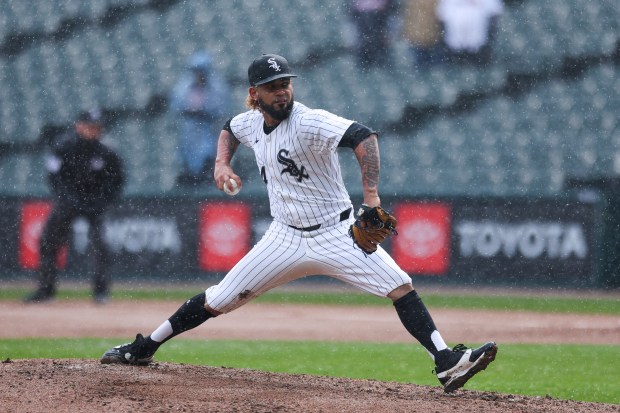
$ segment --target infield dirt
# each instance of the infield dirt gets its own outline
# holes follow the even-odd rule
[[[5,360],[0,366],[0,410],[4,412],[169,412],[174,411],[197,412],[446,412],[620,412],[620,405],[597,404],[463,390],[447,396],[440,388],[365,380],[270,373],[251,370],[163,363],[145,367],[102,365],[96,360],[56,360],[35,359],[31,360]],[[264,339],[401,342],[412,342],[411,337],[404,331],[391,307],[365,307],[259,304],[250,304],[232,313],[212,320],[205,325],[184,334],[186,338],[237,339]],[[0,338],[35,337],[119,337],[119,343],[131,340],[137,331],[148,333],[178,308],[179,303],[115,301],[103,306],[84,301],[75,300],[28,306],[16,301],[0,301]],[[522,342],[559,343],[620,344],[620,326],[616,316],[544,314],[449,310],[432,310],[435,320],[448,342],[478,342],[491,339],[501,344]]]

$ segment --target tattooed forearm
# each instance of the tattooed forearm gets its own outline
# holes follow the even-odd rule
[[[222,130],[218,139],[217,151],[216,160],[216,164],[229,164],[235,152],[239,145],[239,141],[231,134],[225,130]]]
[[[355,150],[359,149],[358,159],[360,164],[362,176],[362,181],[364,186],[370,189],[376,189],[379,181],[380,161],[378,143],[375,135],[372,135],[363,141]]]
[[[228,137],[226,144],[227,142],[227,150],[228,148],[229,157],[232,158],[238,147],[239,146],[239,142],[233,135],[229,134]]]

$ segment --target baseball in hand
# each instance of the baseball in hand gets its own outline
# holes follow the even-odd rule
[[[229,195],[234,196],[238,194],[240,190],[240,189],[235,180],[231,178],[227,181],[226,181],[223,188],[225,193]]]

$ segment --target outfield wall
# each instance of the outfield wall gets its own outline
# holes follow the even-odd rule
[[[561,287],[601,287],[619,284],[619,275],[606,267],[611,249],[605,239],[605,202],[602,197],[575,197],[547,199],[517,198],[447,198],[443,199],[383,198],[383,205],[392,210],[399,220],[398,235],[385,243],[385,247],[406,272],[420,280],[453,284],[549,285]],[[115,278],[130,277],[150,278],[155,277],[186,278],[209,276],[220,277],[238,261],[265,232],[270,222],[268,207],[262,200],[255,206],[251,199],[240,196],[208,199],[140,197],[124,199],[106,214],[104,226],[105,239],[114,257],[111,270]],[[4,229],[0,237],[1,246],[0,263],[5,273],[26,273],[35,271],[38,266],[38,240],[51,205],[47,199],[0,198],[0,223]],[[83,276],[91,267],[89,259],[88,222],[78,219],[74,224],[69,247],[59,261],[68,275]]]

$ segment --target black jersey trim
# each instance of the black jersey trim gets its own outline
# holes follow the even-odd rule
[[[232,130],[230,125],[233,118],[231,118],[227,120],[222,129],[228,132],[237,140],[239,140],[235,135]]]
[[[231,129],[230,123],[231,125],[232,118],[229,118],[225,123],[222,129],[225,130],[234,135]]]
[[[264,121],[263,123],[263,130],[265,134],[265,135],[269,135],[272,132],[278,127],[280,123],[277,124],[273,126],[268,126]]]
[[[342,138],[339,143],[338,147],[348,147],[354,149],[358,146],[357,145],[367,138],[370,134],[377,134],[377,132],[372,130],[366,126],[362,124],[357,122],[353,122],[345,132]]]

